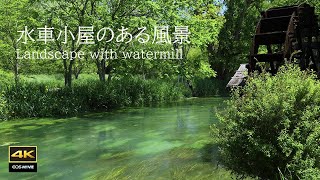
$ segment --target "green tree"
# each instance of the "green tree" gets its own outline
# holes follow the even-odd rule
[[[92,9],[96,8],[95,7],[95,2],[90,0],[78,1],[59,1],[53,0],[40,3],[45,10],[42,17],[45,25],[47,24],[55,29],[54,38],[56,39],[59,35],[59,30],[65,30],[67,26],[67,35],[70,30],[72,35],[67,37],[68,42],[64,44],[63,40],[59,40],[55,40],[55,48],[51,46],[53,48],[63,53],[64,51],[69,52],[73,52],[77,53],[83,48],[83,44],[78,43],[78,39],[76,39],[79,35],[79,28],[82,26],[87,26],[90,24],[93,13]],[[63,59],[64,75],[65,81],[65,85],[71,87],[72,83],[73,66],[78,59],[76,58],[74,59]],[[72,38],[74,35],[75,39]]]
[[[301,0],[260,0],[256,1],[252,0],[227,0],[223,2],[225,8],[224,15],[226,20],[220,32],[218,40],[219,44],[217,50],[212,49],[213,45],[209,44],[210,60],[212,68],[217,71],[218,78],[223,79],[229,75],[234,73],[234,71],[238,68],[239,64],[248,62],[247,54],[248,56],[249,54],[252,43],[252,39],[251,37],[255,34],[255,30],[257,23],[260,18],[260,12],[264,11],[272,7],[288,6],[293,5],[298,5],[302,3],[308,3],[316,8],[316,12],[319,14],[320,10],[317,8],[320,4],[318,0],[307,0],[309,1]]]
[[[2,0],[0,3],[0,48],[1,52],[0,56],[3,60],[1,63],[2,67],[11,69],[14,74],[16,84],[19,82],[19,71],[21,62],[17,57],[17,49],[26,49],[27,47],[31,47],[33,43],[30,41],[27,42],[27,44],[21,44],[22,38],[21,41],[17,41],[22,34],[18,32],[25,30],[25,26],[29,26],[28,27],[30,31],[34,27],[36,23],[35,18],[37,14],[35,10],[27,0],[16,0],[12,1],[6,0]]]
[[[262,0],[257,1],[249,0],[228,0],[223,2],[225,7],[224,15],[226,20],[219,34],[218,43],[219,41],[218,47],[216,51],[210,50],[210,61],[213,69],[217,71],[218,78],[225,79],[228,74],[233,72],[238,67],[240,63],[248,62],[247,57],[249,50],[251,46],[251,37],[255,29],[257,21],[260,17],[259,16],[259,11],[262,11]],[[212,46],[211,43],[208,47]]]

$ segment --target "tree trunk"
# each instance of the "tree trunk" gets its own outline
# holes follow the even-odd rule
[[[101,71],[100,69],[99,75],[99,79],[101,82],[105,82],[105,78],[106,80],[105,75],[105,74],[102,69]]]
[[[75,79],[79,79],[78,78],[82,70],[82,68],[80,67],[75,66],[73,72]]]
[[[108,81],[106,82],[110,83],[112,78],[112,74],[110,72],[108,75]]]
[[[68,60],[70,61],[69,64],[68,64],[66,59],[62,60],[64,61],[64,67],[65,71],[64,75],[65,79],[65,86],[70,87],[72,87],[72,71],[73,73],[72,69],[74,61],[75,60]]]
[[[78,79],[79,75],[79,73],[74,73],[75,77],[75,79]]]
[[[13,60],[14,61],[13,64],[13,68],[15,81],[15,85],[17,86],[19,82],[19,60],[17,58],[17,45],[15,41],[13,39],[13,44],[15,51],[15,56]]]
[[[18,61],[15,57],[14,67],[14,71],[15,85],[18,85],[19,81],[19,68]]]
[[[96,60],[96,64],[98,71],[99,79],[101,82],[105,82],[106,78],[105,79],[106,69],[105,64],[105,60],[103,59],[104,60],[99,61],[101,60]]]

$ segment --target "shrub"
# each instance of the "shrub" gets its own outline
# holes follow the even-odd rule
[[[320,82],[314,76],[307,72],[301,72],[297,67],[287,66],[281,69],[274,77],[267,74],[255,75],[255,77],[249,79],[247,85],[241,89],[234,90],[232,97],[228,102],[226,110],[218,115],[220,122],[212,127],[215,139],[220,148],[220,154],[221,160],[225,166],[237,174],[255,177],[257,176],[263,179],[280,179],[280,177],[291,179],[320,179]]]
[[[1,93],[0,96],[0,120],[6,120],[8,119],[8,115],[9,113],[7,108],[7,104],[5,100],[5,99]]]
[[[5,90],[7,86],[14,84],[14,77],[12,73],[9,73],[4,71],[0,69],[0,91],[1,91]]]

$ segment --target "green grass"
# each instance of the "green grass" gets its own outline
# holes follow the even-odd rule
[[[53,84],[64,85],[64,78],[63,74],[55,74],[51,75],[43,74],[36,74],[34,75],[22,75],[21,78],[22,81],[32,83]],[[76,84],[89,81],[98,81],[98,75],[96,74],[80,74],[78,79],[75,79],[73,75],[73,83]]]
[[[39,75],[34,77],[29,77],[23,82],[17,86],[9,86],[3,93],[2,98],[0,98],[0,117],[7,117],[2,119],[34,117],[61,117],[78,115],[79,113],[97,111],[102,111],[109,110],[121,107],[150,105],[154,103],[170,102],[182,98],[188,93],[188,89],[184,86],[180,84],[175,84],[169,81],[154,79],[145,80],[138,76],[134,76],[119,78],[115,78],[110,82],[101,82],[97,80],[93,80],[91,75],[84,76],[81,80],[76,80],[71,88],[64,86],[58,79],[57,75],[55,79],[51,80],[50,76],[43,75]]]

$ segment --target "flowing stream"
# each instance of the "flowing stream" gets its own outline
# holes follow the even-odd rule
[[[180,102],[150,107],[121,109],[111,112],[83,115],[79,117],[62,119],[25,119],[0,123],[0,179],[18,180],[24,179],[114,179],[231,179],[230,173],[216,164],[217,147],[213,146],[210,134],[210,125],[217,122],[216,113],[224,107],[224,98],[206,98],[204,99],[192,99]],[[38,173],[8,173],[8,145],[27,146],[34,145],[38,147]]]

